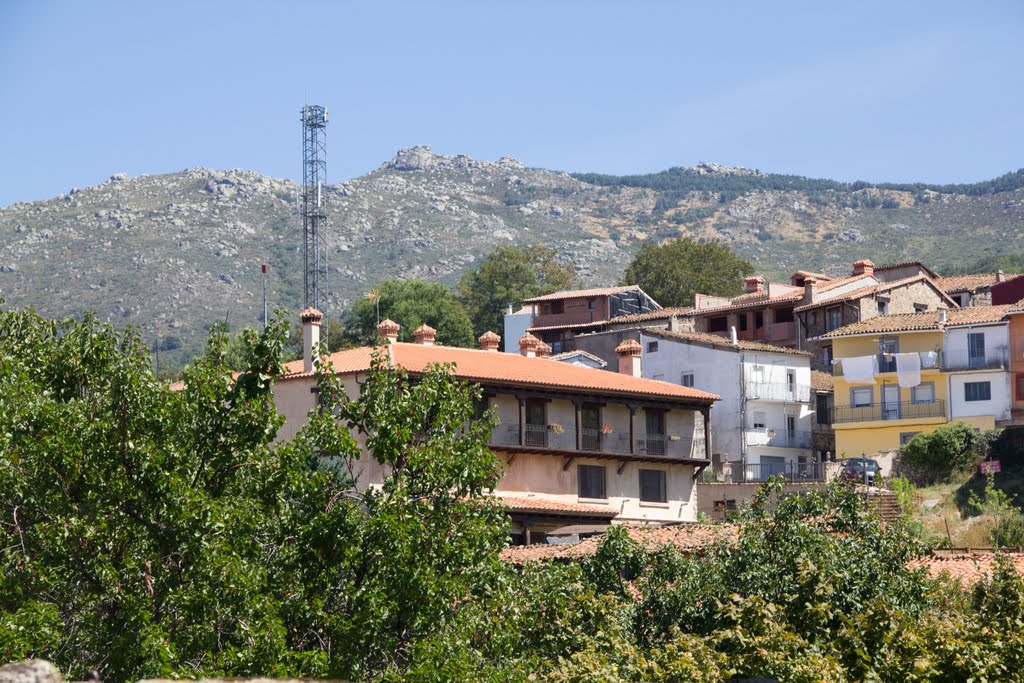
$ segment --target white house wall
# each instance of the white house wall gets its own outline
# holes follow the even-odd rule
[[[1011,390],[1010,373],[1003,371],[973,371],[948,373],[949,388],[950,414],[951,419],[974,417],[993,416],[996,421],[1006,420],[1010,418],[1011,408]],[[992,399],[986,401],[966,401],[964,384],[971,382],[990,382]]]

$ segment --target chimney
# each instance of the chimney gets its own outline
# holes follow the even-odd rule
[[[540,342],[540,340],[531,334],[527,332],[518,341],[520,350],[520,354],[526,357],[535,357],[537,348]]]
[[[414,332],[415,342],[418,344],[426,346],[430,346],[434,345],[436,336],[436,330],[423,322]]]
[[[386,340],[390,343],[396,343],[400,327],[397,323],[389,319],[384,319],[377,327],[378,332],[382,340]]]
[[[552,352],[552,347],[541,340],[538,344],[536,353],[537,357],[546,358],[551,356]]]
[[[816,298],[814,287],[816,281],[813,277],[807,276],[804,281],[804,294],[801,303],[804,305],[814,303]]]
[[[312,372],[314,368],[313,358],[314,348],[320,344],[320,330],[323,314],[318,310],[311,307],[302,311],[299,315],[303,331],[303,368],[304,372]]]
[[[873,275],[874,271],[874,266],[873,262],[867,259],[861,259],[853,263],[853,270],[852,274],[855,276],[862,275]]]
[[[738,338],[737,329],[735,325],[730,328],[730,340],[731,344],[735,346],[738,345]]]
[[[492,331],[487,331],[478,338],[479,348],[484,351],[497,352],[501,341],[501,337]]]
[[[765,280],[763,276],[753,276],[745,277],[746,291],[748,293],[760,292],[764,290]]]
[[[944,306],[938,309],[938,323],[947,323],[947,310]]]
[[[998,270],[997,270],[995,275],[996,277],[996,281],[997,283],[1002,282],[1005,280],[1005,273],[1000,269]]]
[[[615,349],[616,354],[618,358],[618,369],[619,373],[635,377],[642,377],[642,347],[639,342],[633,339],[629,339],[619,344]]]

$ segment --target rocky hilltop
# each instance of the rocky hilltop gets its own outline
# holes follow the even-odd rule
[[[882,262],[914,257],[947,266],[1000,249],[1023,252],[1024,194],[1021,189],[978,196],[934,192],[922,203],[922,194],[869,187],[835,193],[750,189],[749,183],[771,177],[761,172],[706,163],[680,171],[703,182],[735,182],[747,190],[725,193],[704,190],[681,193],[619,183],[591,183],[565,173],[527,167],[508,156],[493,162],[435,154],[427,145],[401,150],[374,172],[324,189],[329,215],[329,276],[335,314],[374,284],[389,277],[420,278],[452,284],[483,255],[499,245],[547,244],[575,265],[582,284],[616,282],[640,243],[680,236],[724,240],[769,274],[780,275],[799,267],[840,272],[852,259],[866,256]],[[196,352],[211,324],[226,318],[233,328],[258,323],[262,312],[261,261],[270,263],[269,302],[295,310],[301,303],[301,222],[297,212],[298,185],[244,170],[219,171],[201,168],[132,178],[118,173],[99,186],[77,189],[45,201],[19,203],[0,209],[0,295],[9,307],[33,306],[47,316],[68,316],[93,308],[101,318],[137,326],[173,366]]]

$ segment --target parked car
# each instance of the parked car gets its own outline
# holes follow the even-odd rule
[[[856,483],[864,483],[868,485],[875,485],[881,478],[881,467],[877,461],[869,458],[847,458],[842,461],[842,467],[839,474],[840,480]]]

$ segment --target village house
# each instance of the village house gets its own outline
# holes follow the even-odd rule
[[[993,301],[993,288],[998,284],[1017,277],[1016,275],[1007,276],[1000,270],[995,273],[977,274],[971,274],[943,277],[939,277],[935,279],[936,284],[962,307],[979,306],[986,306],[1001,303],[1015,303],[1015,301],[1009,301],[1003,302]]]
[[[567,526],[621,523],[659,524],[696,521],[695,483],[700,471],[710,463],[711,446],[709,412],[717,396],[706,391],[643,378],[639,345],[623,345],[617,355],[615,373],[538,356],[539,340],[527,333],[520,340],[520,354],[499,353],[500,336],[490,332],[481,335],[479,350],[437,346],[434,331],[425,324],[415,331],[416,343],[397,342],[399,326],[386,319],[378,328],[392,363],[407,370],[413,378],[435,363],[454,363],[456,377],[482,386],[486,408],[494,409],[497,419],[490,446],[505,463],[505,473],[495,492],[513,522],[514,540],[520,543],[542,543],[548,534]],[[285,372],[274,382],[274,401],[286,420],[278,438],[293,438],[317,404],[313,351],[319,342],[320,313],[311,309],[302,312],[304,359],[285,365]],[[348,394],[354,398],[371,365],[372,346],[336,352],[328,357]],[[381,482],[385,473],[369,459],[356,486],[365,488]]]
[[[833,428],[840,457],[878,454],[899,448],[919,433],[953,421],[962,421],[982,431],[1007,423],[1011,416],[1008,306],[989,306],[876,317],[842,327],[823,335],[832,343],[835,355]],[[899,368],[899,354],[913,354],[904,370]]]

